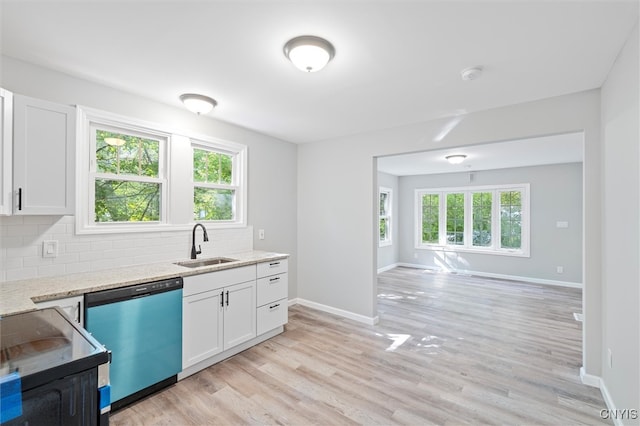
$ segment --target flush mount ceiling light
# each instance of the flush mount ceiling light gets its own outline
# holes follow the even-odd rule
[[[126,141],[120,138],[106,137],[105,139],[104,137],[104,141],[107,145],[119,147],[124,145]]]
[[[477,79],[481,76],[483,69],[481,66],[476,66],[468,68],[462,70],[461,72],[461,76],[462,80],[467,81],[469,81]]]
[[[328,41],[319,37],[306,35],[293,38],[284,45],[284,54],[297,68],[305,72],[316,72],[324,68],[327,64],[335,55],[335,50],[332,44]]]
[[[217,101],[207,96],[196,94],[181,94],[180,99],[183,103],[187,109],[199,115],[208,113],[217,105]]]
[[[465,160],[467,156],[463,154],[456,154],[452,155],[449,155],[444,158],[451,164],[458,164],[462,163]]]

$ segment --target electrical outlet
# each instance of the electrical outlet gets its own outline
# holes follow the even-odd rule
[[[612,351],[609,347],[608,349],[608,364],[609,368],[612,368],[613,361],[612,358]]]
[[[563,266],[557,266],[557,273],[559,274],[563,274],[564,271]]]
[[[264,229],[259,229],[258,233],[258,237],[260,240],[264,240],[265,238],[265,233]]]
[[[43,258],[53,258],[57,257],[58,253],[58,241],[56,240],[44,240],[43,242],[42,253]]]

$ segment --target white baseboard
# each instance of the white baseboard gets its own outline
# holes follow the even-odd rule
[[[369,317],[348,311],[300,298],[289,299],[289,306],[296,304],[298,304],[325,312],[340,316],[346,318],[362,323],[369,325],[375,325],[380,321],[378,316],[373,317]]]
[[[605,384],[603,380],[600,380],[600,389],[604,400],[610,413],[617,413],[618,411]],[[613,422],[615,426],[623,426],[624,422],[617,416],[613,415],[609,417]]]
[[[624,423],[622,417],[616,416],[615,413],[618,413],[616,406],[604,382],[601,377],[592,375],[586,373],[584,367],[580,367],[580,377],[583,384],[590,386],[599,388],[605,403],[609,412],[608,419],[612,420],[615,426],[624,426]]]
[[[520,276],[490,273],[486,272],[465,270],[451,270],[447,272],[484,277],[520,281],[537,284],[550,285],[582,289],[583,287],[582,283],[569,282],[565,281],[551,280]],[[446,272],[442,268],[410,263],[399,263],[395,266],[400,266],[421,269],[423,269]]]
[[[398,263],[394,263],[378,269],[377,268],[377,273],[379,274],[383,272],[385,272],[399,266],[399,264]]]
[[[598,376],[591,375],[586,373],[584,367],[580,367],[580,377],[583,384],[587,385],[592,387],[601,388],[601,378]]]

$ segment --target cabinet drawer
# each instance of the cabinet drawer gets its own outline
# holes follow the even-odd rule
[[[288,295],[288,275],[287,273],[261,278],[257,280],[257,306],[261,306],[281,299],[286,299]]]
[[[241,267],[228,269],[184,277],[183,297],[216,289],[231,285],[256,280],[256,269],[255,265]]]
[[[277,274],[288,272],[288,259],[275,260],[275,261],[260,263],[257,264],[257,277],[259,278]]]
[[[257,334],[260,335],[275,328],[285,324],[288,322],[288,302],[286,299],[282,299],[275,302],[262,306],[257,309]]]

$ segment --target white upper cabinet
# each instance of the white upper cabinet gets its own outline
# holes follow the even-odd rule
[[[12,211],[12,199],[11,195],[12,183],[12,136],[13,138],[12,126],[13,94],[5,89],[0,88],[0,215],[9,215]]]
[[[75,125],[76,111],[74,107],[54,103],[14,94],[13,147],[13,213],[17,215],[74,215],[75,145]]]

